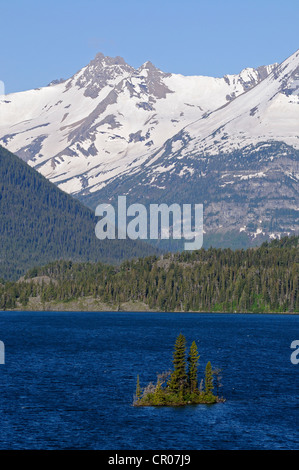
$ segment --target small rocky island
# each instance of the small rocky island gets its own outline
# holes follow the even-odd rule
[[[137,377],[136,391],[133,403],[134,406],[182,406],[192,404],[212,404],[225,401],[223,398],[218,396],[221,385],[221,369],[213,369],[210,362],[207,363],[205,370],[205,377],[198,384],[198,366],[199,356],[196,343],[193,341],[190,348],[188,356],[186,358],[186,338],[181,332],[176,339],[173,356],[173,371],[167,371],[157,375],[157,380],[156,384],[150,383],[143,389],[141,389],[139,375]]]

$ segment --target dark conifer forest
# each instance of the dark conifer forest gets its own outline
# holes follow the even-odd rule
[[[74,261],[99,261],[109,263],[118,263],[125,259],[159,252],[148,244],[139,241],[125,240],[98,240],[95,235],[95,227],[97,220],[93,212],[78,201],[62,191],[31,167],[14,155],[0,146],[0,279],[16,280],[30,268],[60,259],[70,259]]]
[[[211,248],[191,252],[173,253],[124,261],[121,265],[106,265],[102,263],[62,261],[53,262],[43,267],[36,267],[28,271],[24,279],[17,282],[3,282],[0,288],[0,309],[25,308],[32,298],[38,298],[41,306],[50,301],[55,309],[55,302],[63,302],[68,311],[68,301],[90,297],[97,299],[110,306],[112,310],[121,310],[123,302],[140,302],[151,310],[159,311],[242,312],[264,313],[271,312],[299,312],[298,285],[299,260],[298,249],[298,237],[294,236],[263,243],[260,247],[243,250],[219,249]]]

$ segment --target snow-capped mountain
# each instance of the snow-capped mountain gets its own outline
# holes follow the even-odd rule
[[[185,128],[184,135],[191,143],[179,154],[184,155],[212,154],[228,153],[234,150],[243,148],[249,145],[274,140],[286,143],[299,150],[299,51],[298,51],[277,67],[257,86],[243,94],[233,101],[201,118]]]
[[[271,73],[277,64],[244,70],[238,75],[227,75],[222,78],[168,74],[157,69],[151,62],[147,62],[137,70],[127,64],[121,57],[111,58],[99,53],[89,64],[68,80],[53,81],[48,87],[7,95],[0,101],[0,143],[23,159],[66,192],[73,194],[89,194],[99,190],[113,178],[136,169],[169,139],[190,123],[210,114],[253,87]]]
[[[209,242],[228,246],[239,245],[241,238],[245,244],[299,232],[299,51],[298,51],[276,68],[262,81],[233,100],[186,126],[170,139],[129,177],[125,175],[109,183],[96,197],[111,199],[113,194],[126,194],[133,200],[163,202],[202,202],[204,206],[204,217],[205,229]],[[97,199],[92,195],[88,195],[89,205],[96,204]]]
[[[135,202],[160,202],[203,203],[205,231],[211,244],[238,246],[240,237],[255,242],[260,238],[271,238],[298,232],[299,192],[299,50],[282,63],[243,70],[240,74],[217,78],[198,76],[190,77],[162,72],[149,61],[136,70],[119,57],[111,58],[99,54],[85,67],[68,80],[53,81],[48,87],[4,96],[0,102],[0,143],[23,159],[66,192],[71,193],[93,208],[100,202],[125,194]]]

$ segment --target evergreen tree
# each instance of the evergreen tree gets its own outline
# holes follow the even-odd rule
[[[191,345],[188,360],[188,382],[190,389],[191,393],[195,392],[197,390],[198,384],[198,361],[200,356],[199,356],[197,347],[195,341],[193,341]]]
[[[205,392],[207,395],[211,395],[214,387],[213,382],[213,372],[212,367],[210,361],[209,361],[206,366],[205,373]]]
[[[184,334],[180,333],[176,340],[175,345],[173,356],[173,363],[174,369],[172,373],[168,384],[169,388],[173,391],[178,391],[183,392],[186,387],[187,382],[186,365],[186,340]]]
[[[141,397],[142,392],[141,391],[140,382],[139,375],[137,375],[136,393],[136,398],[138,401]]]
[[[153,397],[153,405],[162,405],[164,401],[164,395],[161,382],[159,378],[157,382],[157,383]]]

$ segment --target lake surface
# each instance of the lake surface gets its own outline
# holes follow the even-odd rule
[[[0,449],[71,449],[148,450],[253,449],[299,449],[299,434],[298,365],[293,365],[290,360],[292,340],[299,339],[299,317],[290,315],[136,313],[0,312],[0,338],[5,344],[5,364],[0,366]],[[225,403],[172,408],[168,407],[132,407],[137,374],[140,374],[141,387],[156,379],[156,373],[171,369],[174,342],[180,331],[186,336],[188,348],[195,339],[200,353],[199,374],[203,378],[206,363],[210,360],[213,367],[221,367],[223,376],[221,393],[226,399]]]

